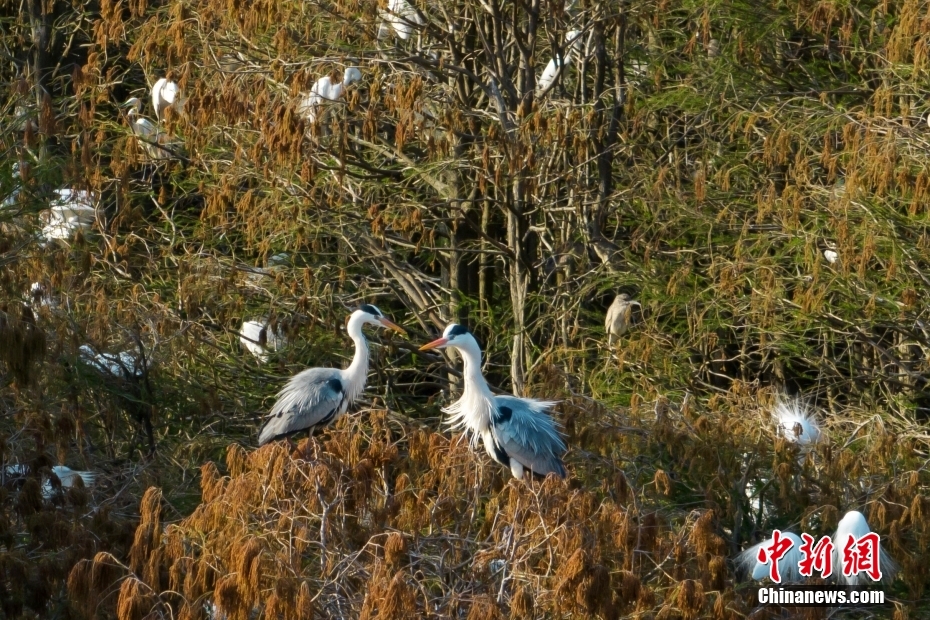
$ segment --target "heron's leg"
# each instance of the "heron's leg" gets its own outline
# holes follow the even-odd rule
[[[510,458],[510,466],[512,474],[515,479],[522,480],[524,479],[524,469],[523,465],[513,458]]]

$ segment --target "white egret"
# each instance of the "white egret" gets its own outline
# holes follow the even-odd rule
[[[63,488],[69,488],[74,487],[77,480],[80,479],[85,487],[91,487],[95,482],[97,477],[96,473],[88,471],[77,471],[65,466],[58,465],[50,468],[52,472],[58,478]],[[30,472],[30,467],[22,464],[13,464],[4,468],[4,475],[7,477],[25,477]],[[42,494],[44,498],[48,499],[52,497],[54,490],[51,480],[47,478],[42,487]]]
[[[162,120],[162,116],[165,109],[174,106],[176,111],[180,112],[184,102],[181,100],[179,87],[176,83],[165,78],[160,78],[155,84],[152,89],[152,100],[154,112],[157,120]]]
[[[334,83],[329,76],[322,77],[312,87],[310,93],[304,96],[298,105],[297,111],[312,124],[321,117],[320,109],[323,104],[337,101],[343,97],[348,86],[361,80],[362,75],[359,69],[355,67],[350,67],[345,70],[342,82]]]
[[[5,208],[15,206],[21,191],[22,182],[20,168],[20,164],[17,162],[12,165],[12,174],[13,186],[11,190],[3,200],[1,206]]]
[[[800,583],[803,579],[798,563],[803,558],[800,549],[803,542],[799,536],[791,532],[782,532],[781,537],[792,542],[791,546],[777,562],[779,576],[782,584]],[[770,576],[770,563],[760,561],[760,550],[767,556],[768,550],[774,543],[774,538],[770,538],[745,550],[737,557],[736,564],[749,573],[752,579],[758,581]]]
[[[244,321],[240,329],[240,343],[262,363],[267,362],[269,351],[275,352],[281,349],[288,343],[279,325],[276,329],[271,329],[267,318],[252,320]]]
[[[833,557],[833,563],[834,573],[839,581],[848,585],[861,585],[871,581],[866,575],[858,574],[847,576],[843,574],[843,568],[844,552],[850,537],[854,537],[857,542],[864,536],[872,532],[863,514],[857,511],[848,511],[838,524],[837,529],[831,540],[834,544]],[[876,543],[874,551],[877,551],[878,558],[871,557],[866,559],[870,561],[878,561],[882,581],[889,582],[893,580],[894,575],[898,569],[897,563]],[[857,545],[855,541],[850,552],[862,558],[866,551],[862,545]]]
[[[161,133],[157,125],[148,119],[140,115],[141,101],[133,96],[122,105],[128,108],[127,115],[132,131],[149,157],[156,160],[168,159],[172,155],[167,151],[159,146]]]
[[[389,29],[393,29],[397,37],[403,40],[407,40],[417,26],[423,26],[424,22],[417,10],[406,0],[388,0],[388,11],[379,11],[382,20],[379,26],[378,38],[383,40],[389,33]]]
[[[317,368],[307,369],[292,377],[278,394],[277,399],[259,436],[259,445],[303,431],[309,431],[327,425],[345,413],[348,407],[363,391],[367,380],[369,356],[368,344],[362,329],[367,324],[386,327],[405,334],[404,329],[387,319],[377,307],[369,304],[363,304],[351,314],[347,322],[347,331],[356,346],[352,362],[347,369]]]
[[[571,55],[579,49],[582,39],[582,32],[575,30],[570,30],[566,36],[566,47],[564,53],[564,57],[557,56],[552,58],[544,69],[537,82],[537,90],[541,92],[549,88],[559,72],[560,68],[569,66],[572,62]]]
[[[480,437],[488,454],[492,459],[509,468],[516,479],[524,479],[525,468],[544,476],[551,472],[564,478],[566,473],[562,459],[566,446],[557,429],[557,424],[547,411],[555,402],[493,394],[481,372],[481,350],[473,335],[463,326],[451,323],[444,331],[442,337],[420,347],[420,351],[452,347],[459,351],[463,359],[464,390],[461,398],[443,411],[451,415],[449,423],[453,429],[462,428],[471,435],[471,444],[474,449]]]
[[[809,451],[821,438],[822,433],[818,423],[813,414],[804,407],[798,399],[789,401],[779,400],[772,414],[777,424],[777,432],[789,441],[798,445],[802,453]]]
[[[617,295],[607,312],[605,320],[605,329],[608,334],[608,346],[612,347],[614,339],[623,336],[628,330],[631,324],[632,308],[635,305],[642,307],[639,302],[630,299],[629,295],[625,293]]]
[[[125,380],[142,378],[146,372],[142,362],[133,352],[125,351],[116,354],[110,353],[95,353],[89,345],[82,345],[79,349],[81,361],[91,367],[99,373]]]
[[[46,286],[40,282],[33,282],[30,287],[30,291],[28,297],[30,303],[37,307],[46,307],[53,309],[59,307],[59,300],[53,297]]]
[[[96,210],[93,204],[93,197],[88,191],[65,188],[54,191],[55,197],[50,204],[50,208],[40,212],[39,216],[43,224],[42,236],[47,244],[55,239],[67,241],[73,238],[77,232],[88,231],[96,220]]]

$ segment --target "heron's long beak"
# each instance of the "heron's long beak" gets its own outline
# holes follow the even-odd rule
[[[406,336],[407,334],[406,330],[384,317],[379,317],[379,321],[383,326],[396,331]]]
[[[448,343],[448,338],[439,338],[420,347],[418,351],[425,351],[439,347],[440,347]]]

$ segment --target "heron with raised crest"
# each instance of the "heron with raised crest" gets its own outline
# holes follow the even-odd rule
[[[554,402],[492,393],[481,371],[481,349],[473,335],[463,326],[451,323],[444,331],[442,337],[420,347],[420,351],[453,347],[460,353],[464,362],[464,388],[462,397],[443,411],[451,415],[449,423],[453,429],[463,428],[471,437],[472,448],[476,448],[480,437],[488,454],[492,459],[509,468],[516,479],[523,479],[527,470],[542,476],[552,473],[564,478],[567,472],[561,459],[567,448],[555,421],[548,413]]]
[[[348,407],[364,390],[368,374],[369,354],[368,344],[362,329],[365,324],[388,328],[406,334],[405,330],[391,321],[375,306],[364,303],[348,317],[347,331],[356,346],[352,363],[345,369],[321,368],[309,368],[292,377],[278,394],[277,399],[259,436],[259,446],[304,431],[310,432],[333,422],[345,413]]]

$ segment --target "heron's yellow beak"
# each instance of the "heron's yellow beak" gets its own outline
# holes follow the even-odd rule
[[[406,330],[384,317],[379,317],[379,321],[383,326],[398,332],[406,336],[407,334]]]
[[[420,347],[418,351],[425,351],[439,347],[440,347],[448,343],[448,338],[439,338]]]

